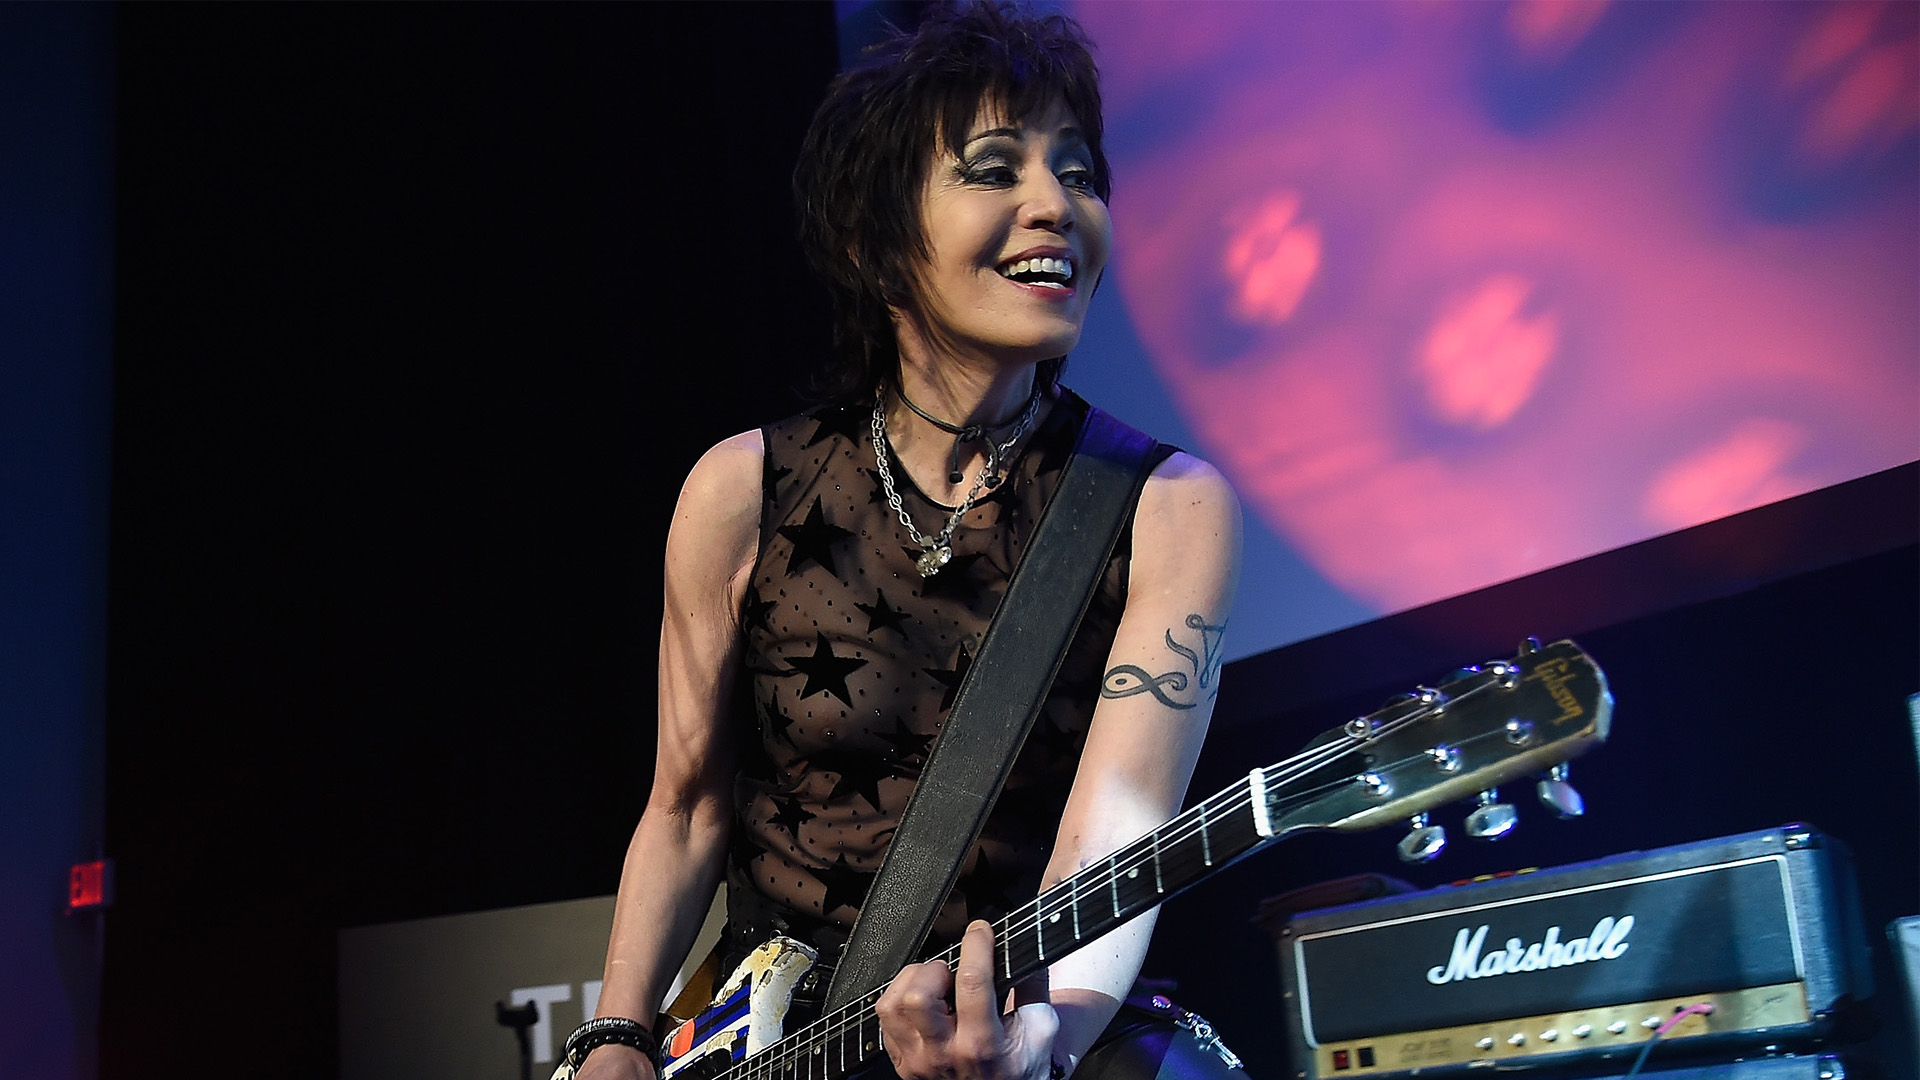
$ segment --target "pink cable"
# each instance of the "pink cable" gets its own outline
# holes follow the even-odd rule
[[[1699,1002],[1681,1009],[1674,1016],[1659,1027],[1654,1034],[1654,1039],[1663,1036],[1690,1015],[1710,1015],[1716,1010],[1711,1002]]]

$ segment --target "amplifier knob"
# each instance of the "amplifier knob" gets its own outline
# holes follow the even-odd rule
[[[1548,1029],[1539,1036],[1544,1042],[1553,1042],[1558,1040],[1560,1032],[1557,1029]]]
[[[1651,1030],[1659,1028],[1663,1022],[1660,1016],[1656,1015],[1652,1015],[1641,1021],[1641,1027]]]
[[[1607,1030],[1614,1035],[1619,1035],[1625,1032],[1628,1026],[1626,1021],[1622,1020],[1617,1020],[1608,1025]]]
[[[1592,1031],[1591,1025],[1585,1024],[1581,1024],[1572,1030],[1572,1034],[1577,1038],[1585,1039],[1591,1035]]]
[[[1526,1041],[1526,1036],[1522,1033],[1516,1032],[1506,1040],[1509,1045],[1517,1047],[1524,1045]]]
[[[1475,1044],[1477,1048],[1484,1051],[1492,1049],[1495,1044],[1495,1040],[1490,1036],[1480,1038]]]

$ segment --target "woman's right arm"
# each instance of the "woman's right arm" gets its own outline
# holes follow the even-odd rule
[[[694,939],[722,873],[728,840],[735,753],[729,734],[728,708],[740,657],[739,613],[758,545],[761,504],[762,438],[756,430],[719,443],[700,458],[683,487],[666,544],[665,604],[660,641],[658,747],[652,788],[624,860],[597,1015],[627,1017],[652,1027],[658,1008]],[[652,1080],[653,1068],[640,1053],[623,1046],[595,1049],[578,1075],[579,1080]]]

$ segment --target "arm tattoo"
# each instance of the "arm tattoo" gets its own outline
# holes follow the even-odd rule
[[[1223,657],[1222,641],[1227,624],[1209,625],[1199,613],[1186,616],[1185,627],[1198,633],[1198,649],[1175,640],[1173,629],[1166,631],[1165,641],[1170,649],[1186,660],[1191,672],[1172,670],[1156,676],[1135,664],[1119,664],[1110,669],[1103,679],[1100,695],[1104,698],[1115,699],[1150,693],[1165,706],[1180,710],[1194,709],[1198,702],[1185,702],[1169,696],[1169,692],[1177,694],[1186,691],[1190,685],[1217,695],[1217,682]]]

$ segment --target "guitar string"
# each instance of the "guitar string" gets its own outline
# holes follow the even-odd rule
[[[1125,856],[1156,855],[1163,844],[1181,842],[1205,831],[1206,809],[1232,814],[1251,806],[1251,785],[1244,789],[1237,785],[1209,798],[1166,824],[1179,825],[1189,818],[1200,827],[1174,833],[1170,838],[1160,834],[1165,825],[1109,857],[1108,886],[1118,881],[1117,871],[1143,868],[1147,860],[1136,857],[1130,866],[1122,861]],[[872,1004],[884,992],[884,986],[794,1034],[796,1044],[823,1044],[863,1030]],[[1274,766],[1277,782],[1283,784],[1352,752],[1365,745],[1336,740],[1304,752]],[[1047,893],[1025,906],[1035,911],[1031,922],[1017,923],[1020,913],[1006,920],[995,934],[1003,950],[1019,935],[1039,925],[1041,920],[1064,911],[1069,903],[1077,903],[1077,891],[1069,888],[1051,913],[1046,908]],[[1383,722],[1367,736],[1368,741],[1381,738],[1435,714],[1439,709],[1417,700],[1413,709],[1406,714]],[[1499,683],[1496,677],[1455,696],[1451,702],[1461,702]],[[769,1068],[780,1058],[792,1059],[800,1055],[788,1054],[761,1054],[739,1064],[744,1067],[765,1057]],[[957,945],[934,957],[952,968],[958,959]],[[1410,755],[1394,765],[1418,758]],[[1296,794],[1295,801],[1312,793]]]
[[[1160,846],[1186,841],[1210,826],[1208,819],[1217,820],[1251,806],[1251,788],[1235,785],[1193,807],[1125,846],[1102,861],[1111,865],[1102,869],[1097,863],[1087,869],[1101,869],[1077,890],[1050,889],[1027,906],[1036,908],[1035,922],[1063,911],[1080,897],[1097,893],[1103,885],[1110,891],[1121,875],[1147,867]],[[1337,742],[1316,747],[1272,768],[1276,784],[1285,784],[1361,748],[1365,743]],[[1369,741],[1390,735],[1440,710],[1420,702],[1410,713],[1384,722],[1366,737]],[[1022,911],[1009,915],[1003,932],[1010,937],[1030,931],[1034,923],[1021,921]],[[1448,702],[1456,705],[1495,685],[1496,680],[1460,692]],[[1345,778],[1309,791],[1294,793],[1290,801],[1297,802],[1349,781]],[[1417,759],[1422,755],[1412,755],[1380,766],[1385,770]],[[1045,903],[1056,891],[1063,894],[1050,911]]]
[[[1117,870],[1143,868],[1162,845],[1185,841],[1205,830],[1206,809],[1230,815],[1251,806],[1251,786],[1234,786],[1207,799],[1107,858],[1115,867],[1107,873],[1111,883]],[[727,1069],[745,1068],[750,1076],[755,1065],[765,1059],[768,1070],[780,1059],[795,1060],[802,1044],[823,1044],[864,1028],[872,1006],[890,982],[780,1041],[796,1043],[795,1052],[757,1054]],[[1337,740],[1309,749],[1272,767],[1277,783],[1284,784],[1353,752],[1367,744]],[[1367,742],[1382,738],[1441,712],[1446,705],[1462,702],[1502,682],[1505,676],[1497,675],[1435,706],[1416,700],[1408,714],[1384,721],[1367,735]],[[1061,913],[1077,896],[1071,888],[1051,913],[1045,907],[1046,893],[1023,907],[1035,911],[1031,921],[1015,923],[1021,912],[1009,917],[995,933],[1003,951],[1009,942],[1039,925],[1048,915]],[[932,958],[954,967],[958,958],[957,945]],[[1190,818],[1200,827],[1161,836],[1167,825],[1180,825]],[[1137,857],[1130,866],[1118,862],[1130,853]],[[1417,759],[1416,754],[1389,765]],[[811,1056],[818,1051],[807,1049],[804,1056]],[[1296,794],[1295,801],[1312,793]]]
[[[875,1004],[892,980],[776,1042],[759,1053],[728,1066],[716,1080],[737,1076],[737,1080],[747,1080],[761,1070],[770,1076],[776,1062],[812,1056],[827,1043],[863,1028]],[[1251,784],[1236,784],[1202,801],[1103,860],[1115,865],[1105,873],[1110,883],[1117,881],[1118,871],[1143,869],[1166,843],[1182,843],[1204,831],[1208,812],[1220,816],[1252,808]],[[1382,721],[1359,743],[1338,740],[1308,748],[1268,769],[1277,785],[1284,785],[1363,747],[1504,683],[1512,672],[1495,672],[1477,685],[1433,705],[1415,698],[1408,714]],[[1058,884],[1007,917],[995,931],[997,951],[1005,952],[1011,940],[1038,927],[1049,914],[1058,914],[1077,898],[1072,889],[1050,913],[1044,904],[1050,894],[1061,890]],[[957,944],[932,958],[954,969],[959,954]],[[1199,826],[1167,836],[1161,832],[1170,825],[1181,825],[1191,818]],[[795,1044],[791,1050],[772,1053],[788,1041]],[[1018,922],[1026,909],[1034,910],[1030,920]],[[1417,759],[1418,755],[1410,755],[1386,767]],[[1135,860],[1126,865],[1118,861],[1131,854]],[[1372,721],[1379,711],[1365,718]]]
[[[1082,897],[1112,890],[1122,876],[1146,868],[1164,845],[1182,843],[1210,827],[1207,819],[1218,820],[1252,806],[1252,788],[1236,785],[1208,799],[1113,853],[1100,863],[1086,869],[1098,871],[1079,889],[1053,888],[1008,917],[1003,928],[995,930],[1009,939],[1028,932],[1036,925],[1064,911]],[[1337,742],[1319,747],[1274,766],[1276,783],[1284,784],[1361,748],[1364,744]],[[1368,736],[1368,741],[1389,735],[1413,723],[1431,717],[1438,710],[1422,704],[1412,712],[1383,723]],[[1348,777],[1313,790],[1295,793],[1290,801],[1297,803],[1348,781]],[[1453,704],[1463,701],[1495,685],[1491,681],[1461,692],[1450,700]],[[1380,767],[1386,770],[1418,759],[1421,755],[1411,755]],[[1034,908],[1033,921],[1023,921],[1025,907]],[[1050,910],[1047,906],[1048,898],[1057,892],[1062,894]],[[1177,826],[1173,833],[1166,832],[1168,826]],[[957,957],[957,947],[949,950]]]

